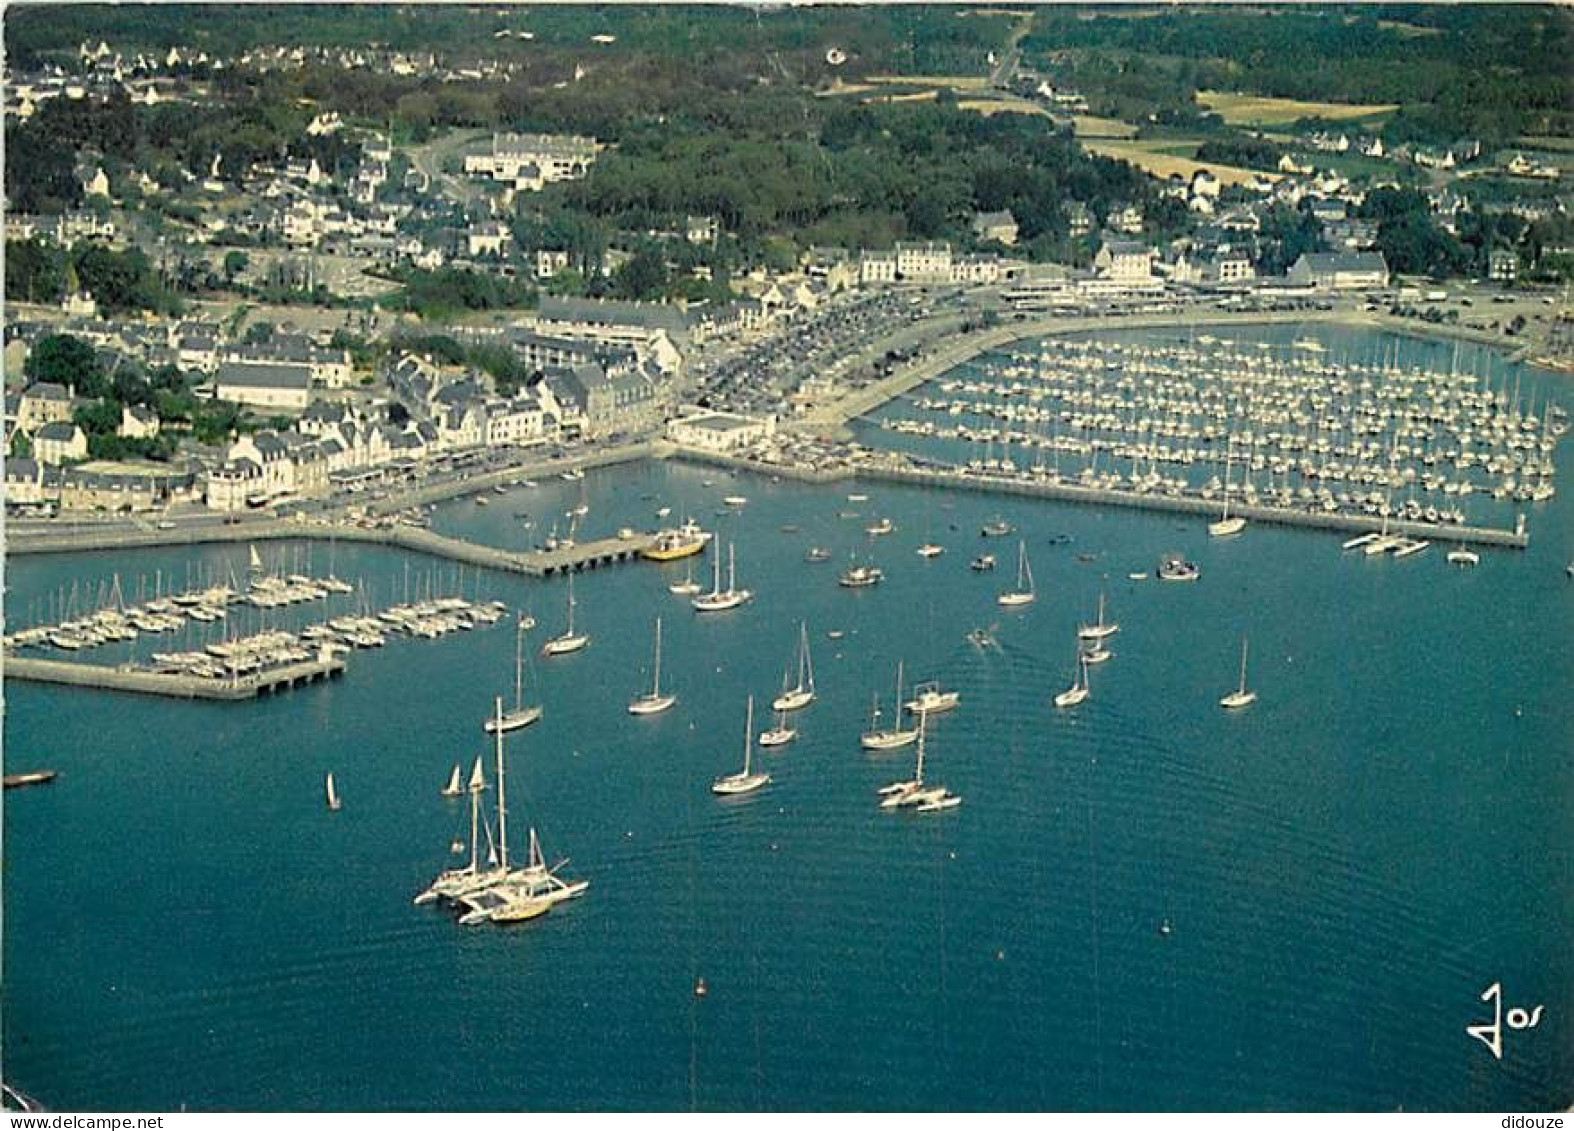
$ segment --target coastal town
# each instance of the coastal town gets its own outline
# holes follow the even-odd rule
[[[1570,983],[1567,825],[1571,759],[1566,607],[1574,582],[1569,465],[1574,332],[1574,10],[1540,5],[304,5],[18,4],[5,13],[4,398],[5,1110],[497,1110],[1565,1110],[1574,1061],[1553,1023]]]

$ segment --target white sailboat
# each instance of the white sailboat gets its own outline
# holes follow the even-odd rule
[[[802,709],[815,700],[814,677],[807,633],[806,622],[800,622],[800,643],[798,659],[798,676],[797,685],[790,689],[785,689],[772,703],[772,708],[780,712]]]
[[[879,790],[881,809],[910,808],[918,812],[935,812],[957,807],[961,802],[961,797],[952,794],[943,786],[931,786],[924,781],[926,719],[921,716],[917,730],[917,755],[914,778],[906,781],[893,782]]]
[[[327,806],[330,811],[337,811],[341,809],[342,802],[337,792],[333,773],[329,772],[326,776],[326,794]]]
[[[589,634],[575,633],[575,613],[576,605],[573,574],[570,572],[568,588],[568,626],[565,633],[546,642],[542,650],[543,656],[556,656],[575,652],[584,648],[590,643]]]
[[[750,695],[747,707],[745,737],[745,756],[742,770],[738,773],[723,776],[715,779],[711,787],[713,793],[724,796],[738,795],[758,790],[771,780],[768,773],[751,773],[752,750],[754,738],[752,727],[753,707],[753,699]]]
[[[659,616],[655,622],[655,643],[653,684],[651,692],[636,699],[629,703],[628,710],[630,714],[642,716],[655,714],[665,711],[674,705],[677,699],[675,695],[662,693],[660,685],[662,628]]]
[[[484,721],[484,731],[493,734],[494,728],[499,727],[505,732],[523,728],[539,720],[544,713],[541,705],[525,705],[522,698],[523,678],[523,641],[528,625],[535,623],[520,613],[516,627],[515,702],[512,709],[495,718],[489,718]]]
[[[1007,607],[1025,606],[1034,602],[1036,594],[1024,540],[1019,542],[1019,559],[1016,589],[999,594],[997,601],[999,605]]]
[[[1257,697],[1256,693],[1247,689],[1246,680],[1247,648],[1247,639],[1243,636],[1239,683],[1238,689],[1226,695],[1220,699],[1220,705],[1226,709],[1237,709],[1246,707],[1255,701]]]
[[[788,724],[786,711],[778,709],[775,726],[761,733],[759,737],[759,742],[762,747],[772,747],[784,745],[795,740],[798,734],[797,730]]]
[[[691,556],[688,561],[685,579],[679,582],[674,582],[668,586],[669,591],[675,595],[686,596],[691,596],[701,591],[701,586],[693,579],[693,557]]]
[[[1058,708],[1070,708],[1079,705],[1089,697],[1090,691],[1087,670],[1087,660],[1079,648],[1076,665],[1076,673],[1072,686],[1054,697],[1054,705]]]
[[[1119,631],[1119,624],[1105,621],[1105,596],[1101,593],[1099,601],[1097,622],[1092,625],[1083,625],[1079,627],[1078,634],[1079,639],[1085,641],[1097,641],[1105,639]]]
[[[903,664],[899,662],[894,702],[895,727],[885,731],[878,727],[879,713],[877,700],[872,712],[870,727],[860,738],[861,746],[866,749],[877,750],[888,750],[903,747],[915,741],[917,737],[917,729],[907,730],[902,727],[901,703],[903,676]]]
[[[470,861],[464,867],[443,871],[430,886],[414,898],[413,902],[418,905],[428,903],[440,898],[452,898],[484,882],[481,877],[479,847],[480,825],[480,797],[486,788],[482,759],[478,755],[467,787],[471,797]]]
[[[746,589],[737,589],[735,577],[735,544],[728,544],[728,586],[725,591],[720,588],[719,556],[713,560],[714,572],[713,588],[711,592],[694,597],[690,603],[696,610],[702,612],[711,612],[731,610],[752,599],[753,593]]]
[[[1233,448],[1227,454],[1227,461],[1223,497],[1223,510],[1221,519],[1209,524],[1208,529],[1210,535],[1214,537],[1227,537],[1239,534],[1246,527],[1246,519],[1239,516],[1231,517],[1229,513],[1230,483],[1230,475],[1233,458]]]
[[[441,791],[441,795],[447,797],[458,797],[463,791],[461,771],[460,765],[456,763],[453,767],[452,772],[447,784]]]

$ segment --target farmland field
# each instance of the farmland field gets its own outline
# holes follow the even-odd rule
[[[1086,140],[1082,146],[1090,153],[1126,162],[1156,177],[1165,178],[1177,173],[1188,178],[1199,170],[1208,169],[1225,185],[1238,185],[1247,184],[1258,178],[1277,180],[1278,174],[1260,172],[1244,168],[1201,162],[1169,152],[1177,147],[1178,143],[1172,140],[1146,142],[1125,140]]]
[[[1343,121],[1389,114],[1398,109],[1396,104],[1360,104],[1306,101],[1215,91],[1198,91],[1197,100],[1206,109],[1217,113],[1230,125],[1279,125],[1307,118]]]

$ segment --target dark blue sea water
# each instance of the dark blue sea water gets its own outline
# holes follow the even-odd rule
[[[823,489],[671,463],[592,473],[586,534],[650,524],[658,504],[693,513],[737,543],[740,580],[759,594],[747,609],[702,620],[665,588],[685,567],[637,565],[584,574],[575,582],[588,651],[533,665],[547,717],[509,743],[515,851],[529,823],[593,885],[587,897],[519,929],[467,928],[409,899],[443,866],[466,815],[437,792],[452,765],[489,750],[479,722],[511,680],[512,635],[504,626],[357,654],[342,680],[243,705],[185,703],[8,683],[6,769],[56,768],[58,782],[4,796],[4,1074],[55,1108],[175,1109],[822,1108],[1541,1108],[1574,1102],[1574,591],[1574,492],[1564,445],[1558,497],[1532,510],[1529,552],[1487,552],[1473,572],[1447,567],[1440,546],[1404,562],[1340,554],[1338,534],[1255,526],[1226,544],[1181,517],[868,485]],[[371,548],[319,544],[264,548],[290,568],[364,579],[375,606],[430,588],[503,599],[561,630],[567,588]],[[929,776],[966,797],[961,809],[928,817],[879,811],[875,790],[911,771],[912,750],[872,756],[857,747],[873,693],[888,702],[898,658],[912,679],[941,678],[964,698],[931,732]],[[244,546],[9,560],[6,579],[13,626],[76,585],[80,596],[119,575],[123,590],[245,567]],[[771,696],[792,656],[799,617],[810,624],[821,699],[801,716],[798,743],[761,756],[775,780],[752,798],[719,802],[706,787],[740,762],[745,695]],[[438,529],[523,547],[580,492],[555,481],[441,509]],[[971,574],[980,521],[997,512],[1018,525],[1030,548],[1040,600],[1016,614],[995,606],[1015,543],[994,543],[1002,571]],[[1067,714],[1048,703],[1070,681],[1075,626],[1092,616],[1101,590],[1122,628],[1084,706]],[[1502,1062],[1465,1034],[1495,981],[1510,1005],[1546,1005],[1537,1029],[1507,1033]],[[636,720],[624,704],[648,685],[653,617],[665,619],[664,678],[682,698],[668,715]],[[1128,581],[1173,550],[1202,565],[1197,585]],[[1250,634],[1256,706],[1226,715],[1243,633]],[[885,584],[854,593],[834,578],[854,550],[885,567]],[[964,634],[996,623],[1000,651],[978,652]],[[870,548],[863,524],[883,514],[899,529]],[[332,769],[346,802],[326,812],[321,779]],[[811,542],[837,551],[832,564],[802,562]],[[733,493],[749,496],[741,515],[712,514]],[[913,553],[928,538],[948,546],[933,562]]]

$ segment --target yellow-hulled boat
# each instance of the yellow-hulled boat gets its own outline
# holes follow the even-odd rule
[[[702,552],[712,537],[711,533],[703,530],[696,523],[689,521],[679,528],[660,531],[652,545],[641,551],[641,557],[656,561],[670,561],[685,558]]]

